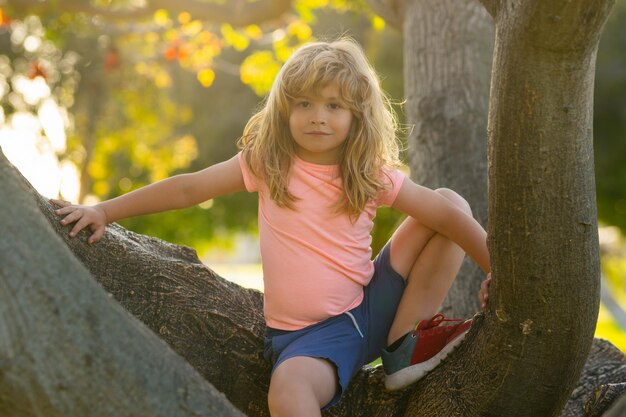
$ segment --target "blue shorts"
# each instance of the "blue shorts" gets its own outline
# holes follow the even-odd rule
[[[296,331],[290,331],[267,328],[264,346],[264,357],[273,364],[273,371],[287,359],[298,356],[321,358],[328,360],[336,366],[338,374],[340,388],[331,402],[323,408],[327,408],[337,403],[346,389],[352,377],[359,371],[362,366],[371,362],[380,356],[381,350],[387,346],[387,337],[405,286],[404,278],[392,268],[390,262],[390,244],[388,243],[374,260],[375,271],[372,280],[364,289],[364,299],[360,305],[346,313],[328,319]]]

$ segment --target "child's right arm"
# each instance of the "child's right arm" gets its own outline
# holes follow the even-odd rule
[[[174,209],[190,207],[212,198],[244,190],[245,187],[237,155],[228,160],[194,173],[178,175],[141,188],[110,200],[104,201],[93,206],[68,205],[53,199],[54,204],[64,206],[55,212],[63,217],[60,222],[65,225],[76,222],[70,233],[72,237],[88,225],[93,232],[87,243],[94,243],[101,239],[104,234],[106,224],[122,219],[135,216],[156,213]]]

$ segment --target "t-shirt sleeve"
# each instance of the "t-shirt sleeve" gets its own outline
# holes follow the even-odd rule
[[[249,192],[254,192],[258,191],[258,186],[257,179],[250,169],[243,156],[243,151],[240,151],[237,156],[238,156],[239,163],[241,170],[246,190]]]
[[[400,171],[396,169],[385,169],[383,172],[383,180],[387,186],[385,190],[381,195],[378,201],[378,205],[390,206],[393,204],[399,192],[406,175]]]

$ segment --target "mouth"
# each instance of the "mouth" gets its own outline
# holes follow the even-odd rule
[[[320,131],[310,131],[308,132],[303,132],[307,135],[320,136],[326,136],[331,134],[326,132]]]

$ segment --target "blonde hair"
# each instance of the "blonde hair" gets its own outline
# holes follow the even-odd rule
[[[352,124],[348,137],[341,147],[339,166],[345,196],[337,205],[337,209],[344,210],[353,218],[357,218],[368,202],[377,198],[386,186],[382,176],[383,168],[399,166],[399,148],[396,135],[397,122],[389,100],[381,88],[378,76],[367,60],[360,46],[351,39],[343,38],[333,42],[317,42],[304,45],[289,58],[279,72],[261,110],[248,121],[238,145],[242,149],[245,160],[254,174],[264,180],[269,189],[271,199],[279,206],[293,208],[293,202],[297,199],[288,190],[289,175],[296,147],[289,129],[289,116],[291,101],[297,97],[317,92],[333,82],[338,86],[341,97],[353,114]]]

